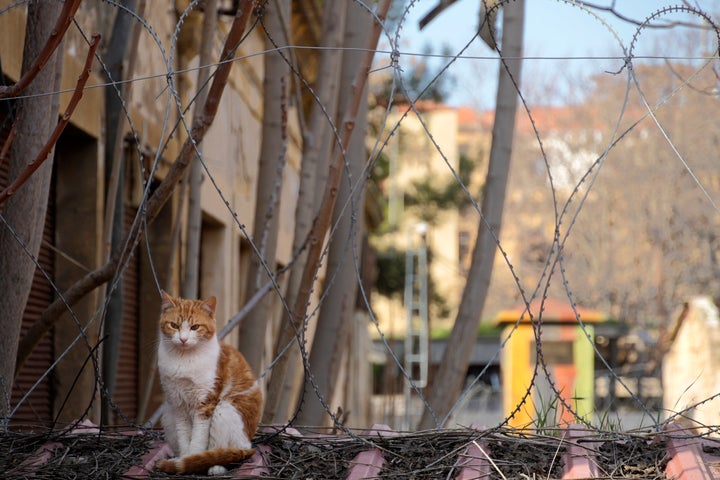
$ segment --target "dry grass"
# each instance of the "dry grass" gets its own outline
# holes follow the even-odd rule
[[[605,441],[597,449],[598,466],[607,478],[661,480],[666,478],[665,469],[669,460],[665,442],[654,442],[639,438],[632,438],[625,441]]]
[[[500,429],[484,430],[442,430],[381,436],[264,434],[256,438],[257,444],[271,447],[264,459],[269,473],[261,477],[268,479],[341,479],[347,476],[352,460],[362,451],[375,448],[381,452],[385,463],[379,479],[453,479],[459,472],[458,464],[469,444],[481,444],[493,467],[490,471],[490,479],[540,479],[561,478],[566,444],[557,436]],[[120,478],[133,466],[138,466],[158,436],[157,432],[126,434],[115,432],[73,434],[53,432],[27,433],[9,431],[0,433],[0,475],[3,479],[18,479],[32,476],[37,479]],[[612,439],[602,434],[582,438],[595,447],[598,466],[602,478],[625,479],[665,479],[665,467],[668,462],[665,443],[640,436],[617,437]],[[151,473],[150,478],[171,478],[161,473]],[[207,478],[201,474],[182,478]]]
[[[3,479],[24,479],[30,477],[37,479],[75,479],[80,478],[105,479],[120,478],[121,474],[140,462],[143,456],[149,449],[155,437],[149,434],[129,435],[116,433],[84,434],[33,433],[1,432],[0,437],[0,470]]]

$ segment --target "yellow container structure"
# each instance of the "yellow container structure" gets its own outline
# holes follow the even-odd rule
[[[565,425],[578,422],[572,412],[565,408],[550,384],[552,382],[562,398],[580,418],[590,421],[594,411],[594,324],[606,320],[607,316],[601,312],[576,307],[582,326],[569,302],[551,299],[543,301],[538,300],[530,304],[533,321],[539,325],[541,352],[539,356],[535,330],[525,307],[502,311],[498,314],[497,323],[504,326],[501,336],[502,341],[509,337],[501,353],[500,361],[502,380],[503,409],[506,416],[514,414],[509,421],[510,426],[518,428],[531,428],[539,426]],[[543,358],[548,373],[543,368],[539,358]],[[532,380],[537,365],[537,376]]]

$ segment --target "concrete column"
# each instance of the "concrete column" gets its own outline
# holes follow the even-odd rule
[[[99,266],[101,247],[101,226],[104,177],[96,140],[76,132],[67,134],[58,142],[56,150],[56,218],[55,245],[59,253],[55,257],[55,282],[62,292],[89,271]],[[90,323],[90,327],[86,332],[88,345],[84,339],[78,340],[57,366],[54,373],[53,413],[62,422],[72,421],[84,415],[95,394],[95,373],[92,361],[87,361],[97,343],[99,322],[96,316],[97,289],[72,307],[76,320],[68,313],[64,314],[55,325],[54,341],[55,357],[59,356],[74,342],[80,331],[77,321],[83,327]]]

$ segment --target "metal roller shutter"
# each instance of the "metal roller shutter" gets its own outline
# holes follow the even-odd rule
[[[139,263],[138,259],[139,249],[136,248],[123,275],[123,287],[124,291],[122,328],[120,350],[115,391],[113,396],[115,404],[119,407],[123,415],[132,420],[137,417],[138,393],[139,316]],[[125,232],[129,230],[134,219],[136,208],[126,205],[124,209]],[[123,419],[116,416],[116,423],[121,424],[125,423]]]

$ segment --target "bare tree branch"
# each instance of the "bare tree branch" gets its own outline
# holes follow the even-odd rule
[[[511,158],[521,70],[525,0],[517,0],[504,7],[502,36],[501,65],[499,71],[496,101],[497,108],[493,128],[489,163],[483,194],[480,219],[469,272],[456,317],[439,368],[430,385],[427,398],[428,408],[424,408],[418,429],[441,428],[460,392],[475,341],[478,324],[488,294],[497,244],[497,237],[501,229]]]
[[[320,258],[324,247],[323,240],[331,222],[333,212],[338,196],[339,186],[344,168],[344,156],[349,144],[354,128],[361,101],[365,101],[363,94],[379,37],[382,30],[382,21],[386,16],[390,6],[391,0],[384,0],[377,10],[379,21],[375,20],[369,39],[367,53],[358,67],[356,76],[352,83],[352,94],[344,110],[344,117],[340,130],[342,135],[341,144],[336,146],[335,153],[329,168],[327,181],[320,207],[308,235],[309,245],[306,263],[301,277],[300,286],[292,312],[292,319],[298,328],[304,320],[317,273],[320,267]]]
[[[84,70],[78,79],[75,90],[66,110],[49,139],[36,157],[27,166],[10,185],[0,192],[0,205],[4,202],[19,189],[44,162],[48,157],[68,123],[76,107],[83,95],[84,88],[89,77],[91,65],[101,37],[100,34],[93,35],[84,66]]]
[[[295,228],[292,251],[298,253],[295,265],[291,269],[285,290],[287,305],[293,305],[300,286],[302,269],[305,264],[307,237],[316,208],[315,195],[322,178],[318,173],[325,165],[330,156],[336,140],[328,120],[336,118],[339,99],[338,92],[342,62],[345,32],[348,6],[347,2],[326,2],[323,8],[322,35],[323,44],[329,47],[319,53],[316,91],[318,104],[313,109],[303,129],[303,147],[299,189],[295,211]],[[296,322],[282,321],[275,339],[274,357],[285,351],[275,362],[268,387],[263,415],[266,422],[285,421],[294,404],[301,381],[302,365],[299,347],[296,343],[287,348],[297,334]],[[369,21],[363,25],[371,26]],[[364,41],[361,46],[366,46]]]
[[[149,198],[146,204],[146,224],[151,224],[174,191],[178,183],[183,177],[195,153],[195,145],[201,142],[214,119],[233,64],[232,60],[243,36],[247,22],[252,10],[253,0],[244,0],[236,15],[225,42],[218,66],[201,115],[193,121],[190,135],[184,143],[178,156],[157,188]],[[17,373],[39,341],[52,326],[68,306],[72,306],[93,290],[111,279],[115,272],[123,253],[119,250],[106,264],[91,272],[76,282],[53,302],[48,307],[20,340],[15,375]],[[133,238],[139,234],[140,224],[126,234],[126,238]]]
[[[190,165],[187,174],[187,200],[185,265],[181,291],[184,298],[197,298],[199,294],[199,279],[202,221],[202,206],[201,197],[203,176],[201,159],[200,155]],[[214,41],[214,33],[217,28],[217,0],[205,0],[198,64],[202,67],[211,63]],[[197,75],[197,86],[198,90],[194,104],[193,117],[199,114],[206,98],[207,91],[204,87],[209,78],[209,68],[199,68]],[[198,146],[198,154],[202,153],[202,146]]]
[[[18,114],[15,119],[12,126],[7,138],[0,152],[0,166],[4,162],[7,157],[8,153],[16,135],[17,131],[17,126],[20,119],[20,115]]]
[[[47,40],[40,53],[33,64],[22,77],[18,82],[11,86],[0,86],[0,99],[14,97],[24,90],[36,77],[49,60],[61,42],[82,0],[68,0],[63,4],[63,8],[50,36]]]
[[[643,25],[647,27],[656,28],[672,28],[678,26],[683,26],[697,28],[708,28],[707,25],[688,22],[674,21],[670,22],[646,25],[645,23],[646,19],[639,20],[627,16],[618,11],[615,6],[615,2],[608,6],[599,5],[594,3],[586,2],[580,2],[585,7],[596,10],[608,12],[617,18],[628,23],[639,26]],[[687,2],[682,2],[689,8],[695,8],[687,4]]]

